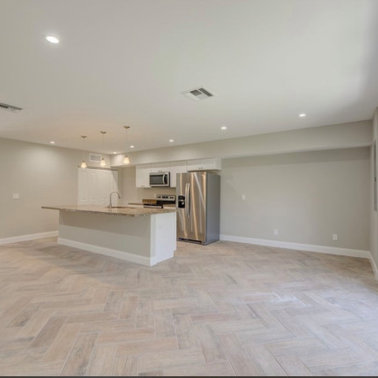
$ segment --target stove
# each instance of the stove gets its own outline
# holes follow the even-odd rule
[[[163,208],[165,204],[166,205],[170,205],[175,206],[176,200],[176,196],[174,195],[161,194],[157,194],[155,198],[156,199],[143,199],[142,202],[144,207],[147,208]]]

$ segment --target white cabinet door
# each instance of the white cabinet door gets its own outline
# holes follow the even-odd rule
[[[163,173],[169,171],[169,167],[165,166],[152,166],[148,168],[149,172],[154,173]]]
[[[136,187],[139,188],[149,188],[149,175],[151,168],[145,167],[136,167]]]
[[[118,172],[114,171],[99,169],[84,169],[78,168],[78,205],[93,205],[106,206],[109,202],[109,196],[112,191],[118,191]]]
[[[175,188],[176,186],[177,173],[185,173],[189,171],[208,170],[221,170],[221,159],[215,158],[207,159],[192,160],[185,162],[180,162],[168,164],[158,164],[146,166],[136,166],[136,188],[149,188],[149,174],[157,172],[170,172],[170,187]]]
[[[191,160],[187,161],[187,170],[189,171],[193,171],[197,170],[204,169],[203,160]]]
[[[205,159],[193,160],[187,161],[187,169],[188,171],[207,170],[220,170],[221,168],[221,159],[217,158],[211,158],[209,159]]]
[[[110,171],[102,170],[98,170],[96,177],[98,186],[95,190],[96,194],[96,202],[94,203],[105,206],[108,205],[109,201],[109,196],[110,194],[113,190],[111,177],[111,173]]]
[[[140,167],[136,167],[136,187],[138,188],[143,187],[144,180],[143,176],[144,168]]]
[[[112,190],[110,191],[118,191],[118,172],[116,171],[110,171],[109,179],[110,181],[110,186]]]
[[[89,188],[88,173],[88,169],[83,169],[79,168],[78,173],[78,205],[85,205],[89,204]]]
[[[175,176],[179,173],[186,173],[187,171],[187,165],[183,163],[179,163],[181,164],[174,165],[170,167],[170,187],[175,188],[176,186],[176,182],[177,176]]]
[[[87,169],[87,176],[88,194],[87,203],[90,205],[97,205],[99,201],[99,195],[98,193],[100,192],[99,185],[100,177],[99,179],[99,174],[97,174],[96,170],[92,169]]]
[[[116,171],[106,171],[109,172],[107,179],[108,181],[108,186],[107,191],[108,189],[108,194],[106,197],[106,205],[110,204],[109,203],[109,196],[111,192],[119,192],[118,183],[118,172]],[[119,200],[118,196],[114,194],[113,196],[112,194],[112,202],[113,206],[118,206],[119,204]]]

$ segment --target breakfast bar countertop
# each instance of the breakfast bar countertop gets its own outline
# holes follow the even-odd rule
[[[176,212],[176,209],[174,207],[170,208],[159,209],[153,208],[139,208],[126,206],[109,208],[105,206],[83,205],[77,205],[75,206],[42,206],[43,209],[47,209],[63,211],[72,212],[81,212],[90,213],[105,214],[127,216],[142,216],[158,214]]]

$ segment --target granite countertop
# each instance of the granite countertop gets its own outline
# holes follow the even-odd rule
[[[64,211],[73,212],[78,212],[108,214],[114,215],[133,216],[143,216],[157,214],[176,212],[175,208],[156,209],[152,208],[142,208],[128,207],[108,208],[104,206],[87,206],[81,205],[83,206],[42,206],[43,209],[48,209]]]
[[[172,203],[174,204],[163,204],[164,208],[176,208],[176,203]],[[128,202],[128,205],[135,205],[142,206],[145,205],[141,202]]]

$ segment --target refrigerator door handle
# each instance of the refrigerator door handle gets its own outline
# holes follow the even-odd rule
[[[185,188],[185,214],[188,218],[190,215],[190,183],[186,183]]]

